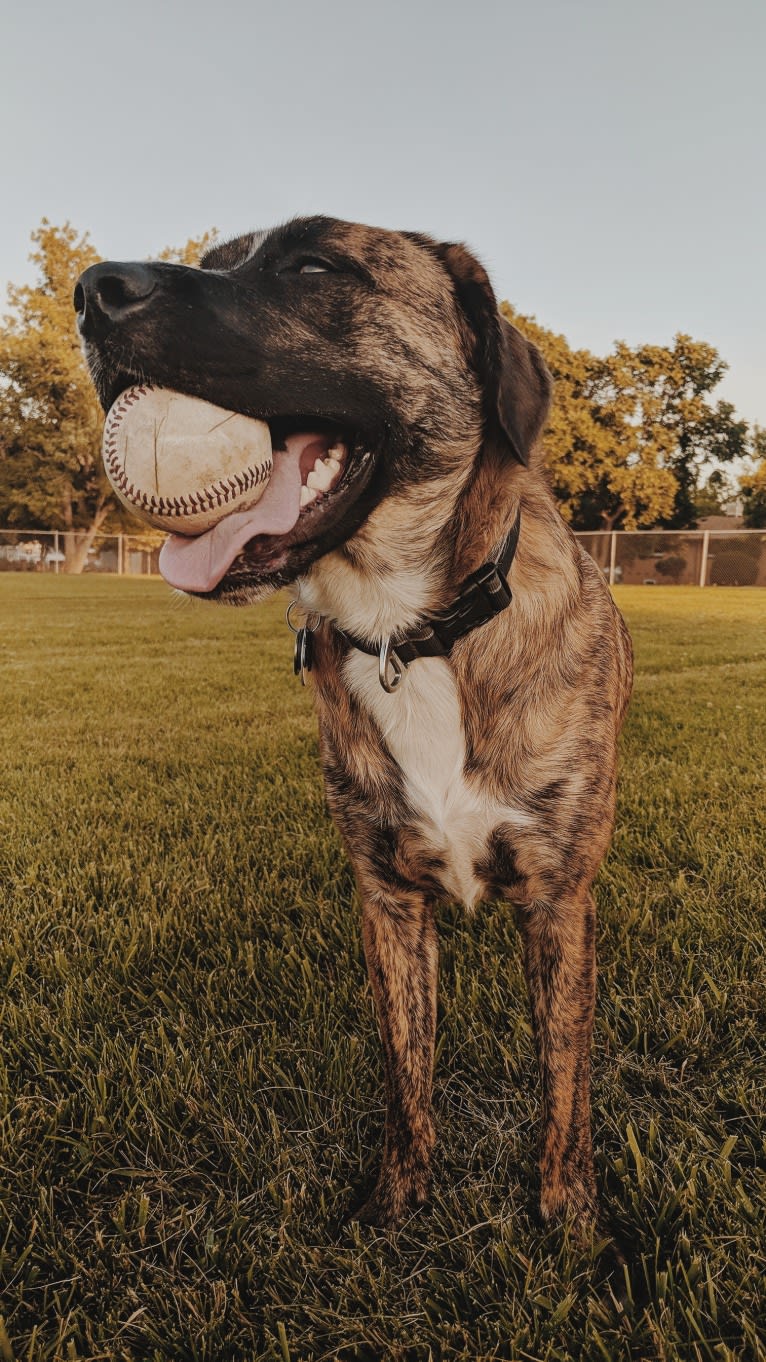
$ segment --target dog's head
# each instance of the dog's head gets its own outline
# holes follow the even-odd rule
[[[95,265],[83,274],[75,291],[75,307],[90,371],[105,410],[135,381],[157,384],[269,422],[276,456],[291,433],[312,431],[326,450],[339,447],[343,455],[327,490],[306,503],[293,529],[284,535],[260,534],[242,549],[211,595],[244,600],[304,576],[313,562],[337,547],[349,544],[384,499],[427,484],[463,486],[480,449],[492,448],[496,457],[525,464],[544,423],[549,401],[549,379],[538,353],[500,315],[485,270],[464,247],[435,241],[422,235],[376,229],[315,216],[213,247],[197,269],[167,263]]]

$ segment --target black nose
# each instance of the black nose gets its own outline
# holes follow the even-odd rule
[[[106,329],[144,307],[156,288],[157,280],[151,267],[140,263],[125,263],[105,262],[90,267],[80,276],[74,291],[73,301],[79,329],[86,338]]]

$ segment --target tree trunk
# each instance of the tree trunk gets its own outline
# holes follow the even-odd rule
[[[82,574],[87,563],[88,555],[96,537],[108,514],[108,506],[102,501],[98,505],[90,525],[83,529],[77,530],[71,527],[71,506],[68,515],[65,507],[65,521],[68,527],[63,534],[65,560],[62,571],[70,575]]]
[[[626,508],[621,505],[612,513],[601,511],[602,527],[603,530],[610,533],[616,528],[618,521],[622,519],[626,512]]]

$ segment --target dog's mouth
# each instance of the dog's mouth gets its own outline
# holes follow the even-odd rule
[[[289,580],[329,547],[341,524],[369,481],[376,459],[366,448],[364,438],[330,421],[314,418],[277,418],[268,421],[272,439],[273,469],[265,494],[250,511],[232,512],[207,531],[192,538],[172,533],[160,553],[160,570],[170,585],[189,593],[219,597]]]

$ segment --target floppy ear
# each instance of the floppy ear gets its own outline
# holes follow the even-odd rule
[[[550,409],[552,394],[552,380],[539,350],[498,312],[500,328],[500,355],[497,411],[499,422],[517,458],[526,466],[531,451],[542,433]]]
[[[514,457],[526,466],[530,452],[542,432],[549,410],[552,391],[551,379],[540,352],[500,314],[492,287],[483,266],[462,244],[445,243],[436,245],[437,254],[452,277],[457,298],[468,324],[472,338],[474,364],[484,385],[486,417],[489,430],[505,441]]]

